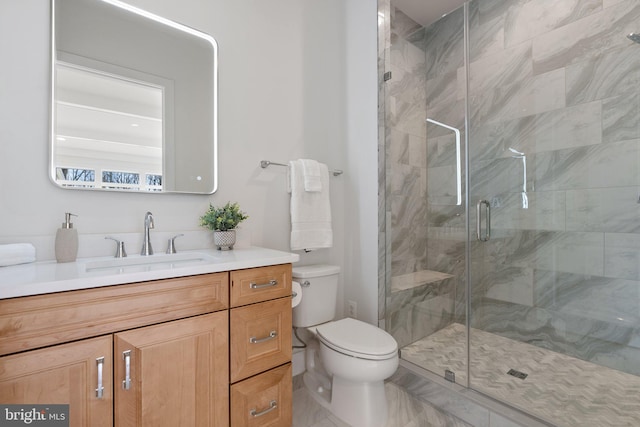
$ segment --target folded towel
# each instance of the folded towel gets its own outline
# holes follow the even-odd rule
[[[308,159],[301,159],[302,164],[303,168],[304,184],[304,190],[308,192],[318,192],[322,190],[322,186],[320,170],[320,163],[314,160]]]
[[[10,244],[0,245],[0,267],[15,265],[33,262],[36,260],[36,251],[34,246],[29,243],[23,243],[19,244]]]
[[[333,242],[329,188],[329,173],[326,164],[319,163],[320,176],[322,187],[321,191],[313,192],[305,191],[303,165],[301,160],[289,161],[289,172],[291,195],[290,211],[291,215],[291,237],[290,241],[292,250],[309,250],[332,247]]]

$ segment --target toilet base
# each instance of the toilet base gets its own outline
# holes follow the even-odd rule
[[[326,387],[327,377],[322,373],[308,371],[303,374],[303,380],[305,387],[314,400],[338,418],[353,427],[384,427],[387,421],[388,413],[385,390],[383,381],[368,383],[356,383],[334,377],[329,388]]]
[[[331,412],[330,401],[331,403],[331,378],[324,369],[321,362],[318,357],[319,353],[318,344],[317,340],[314,339],[309,341],[305,353],[305,361],[306,369],[303,375],[303,382],[308,392],[310,393],[314,400],[326,409]]]
[[[380,381],[363,383],[359,382],[353,382],[334,376],[332,383],[331,412],[354,427],[384,427],[387,423],[388,412],[384,382]]]
[[[323,381],[318,379],[316,375],[312,372],[307,371],[303,375],[303,380],[306,390],[310,393],[314,400],[326,409],[331,412],[330,401],[331,403],[331,388],[327,388],[323,386]]]

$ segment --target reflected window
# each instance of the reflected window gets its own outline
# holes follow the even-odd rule
[[[56,167],[56,174],[57,180],[62,186],[69,187],[91,188],[95,186],[95,170],[89,169]]]
[[[106,171],[102,171],[102,179],[103,183],[110,183],[133,184],[139,184],[140,180],[139,178],[139,174],[135,173],[124,172]]]
[[[86,169],[102,170],[102,188],[139,189],[140,176],[148,172],[153,175],[161,176],[163,139],[163,88],[120,76],[70,64],[58,63],[56,79],[58,91],[55,103],[57,122],[55,138],[57,146],[54,158],[55,165],[81,165]],[[154,190],[162,190],[161,180],[156,180]],[[124,187],[113,187],[113,184],[136,184]],[[57,181],[62,178],[57,174]]]
[[[148,191],[162,191],[162,176],[157,174],[146,174],[146,186]]]

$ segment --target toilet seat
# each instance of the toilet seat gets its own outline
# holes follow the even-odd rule
[[[331,322],[317,326],[316,328],[318,339],[328,347],[338,352],[357,358],[372,360],[383,360],[395,357],[397,356],[397,343],[393,337],[385,331],[370,324],[351,318],[346,318],[340,320]]]

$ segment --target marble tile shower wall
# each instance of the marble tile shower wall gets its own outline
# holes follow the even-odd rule
[[[394,277],[426,268],[426,234],[424,223],[426,216],[426,205],[424,196],[426,189],[426,173],[425,130],[422,122],[425,116],[425,81],[424,72],[425,62],[424,51],[414,43],[423,39],[424,29],[400,11],[394,8],[391,11],[391,68],[392,78],[388,82],[390,108],[388,125],[390,129],[390,143],[387,148],[387,157],[390,168],[390,202],[392,235],[391,239],[391,265]]]
[[[472,326],[640,375],[640,150],[640,46],[626,39],[626,34],[640,31],[640,0],[478,0],[470,3],[470,53],[469,86],[471,207],[482,197],[492,203],[492,240],[487,243],[472,242]],[[513,158],[510,147],[527,154],[528,209],[522,208],[523,162]],[[457,83],[465,76],[459,68]]]

